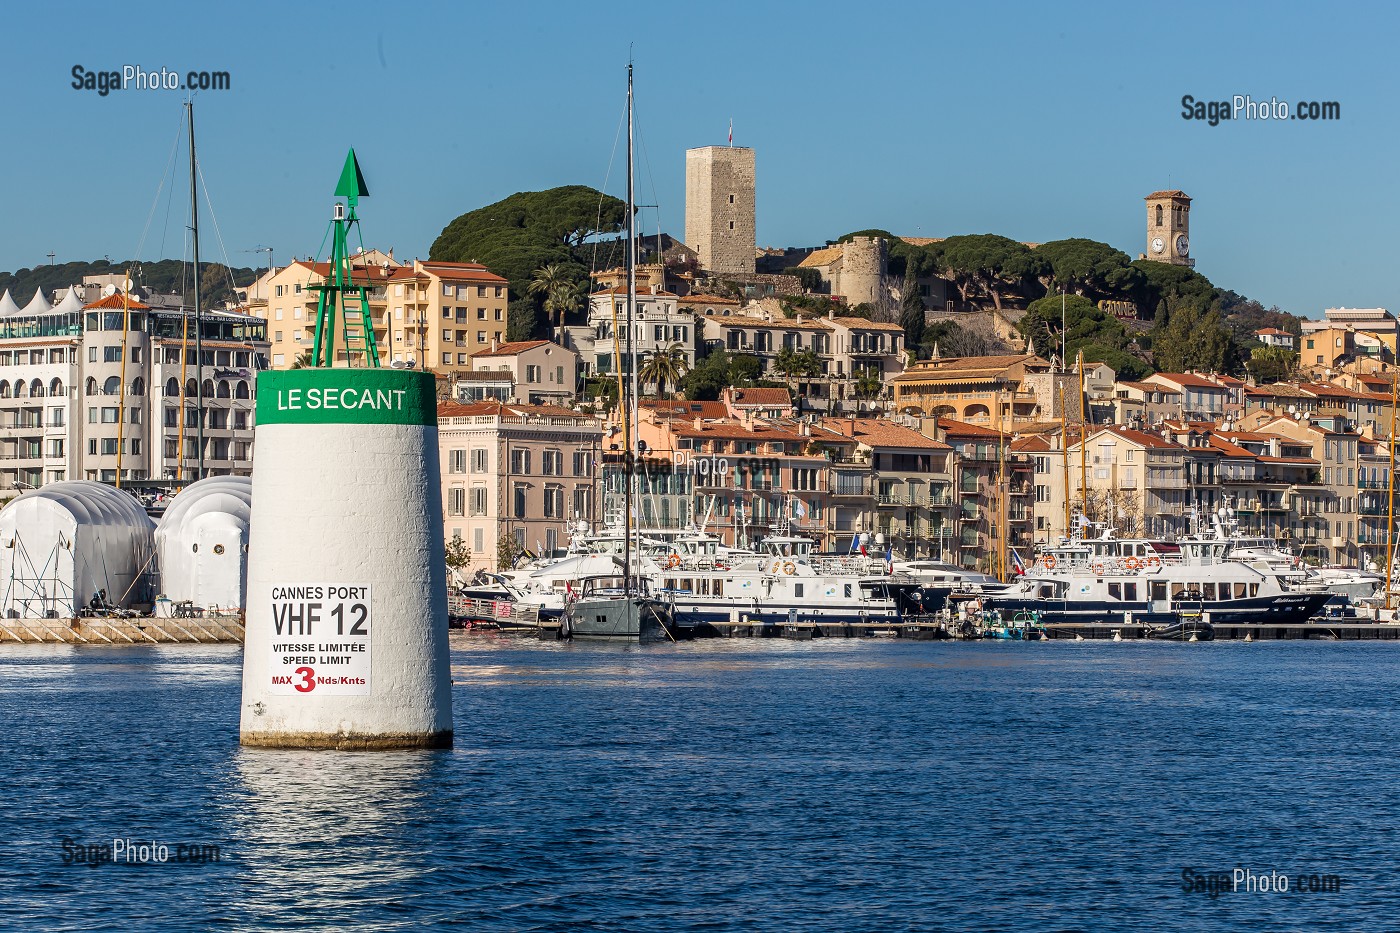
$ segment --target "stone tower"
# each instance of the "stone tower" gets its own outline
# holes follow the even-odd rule
[[[750,148],[712,146],[686,150],[686,198],[685,243],[696,251],[701,269],[717,273],[752,274],[755,270],[755,152]]]
[[[848,304],[852,306],[864,303],[870,303],[880,307],[885,296],[885,275],[887,268],[887,244],[883,238],[858,236],[844,244],[841,262],[839,283],[833,290],[844,296]]]
[[[1194,267],[1194,259],[1189,258],[1189,212],[1192,199],[1180,190],[1155,191],[1145,198],[1147,209],[1147,249],[1145,255],[1147,259]]]

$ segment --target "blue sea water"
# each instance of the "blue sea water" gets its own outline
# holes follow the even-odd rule
[[[240,651],[237,647],[0,648],[0,928],[46,930],[417,930],[449,926],[469,930],[1380,930],[1400,927],[1400,780],[1397,776],[1397,648],[1377,643],[920,643],[869,640],[790,642],[731,640],[639,648],[569,646],[485,635],[453,635],[455,747],[451,752],[353,753],[244,750],[237,745]],[[63,841],[109,845],[112,838],[219,846],[217,863],[65,866]],[[1237,867],[1290,875],[1288,894],[1184,892],[1182,870],[1228,872]],[[1341,876],[1339,893],[1297,892],[1299,880],[1313,873]]]

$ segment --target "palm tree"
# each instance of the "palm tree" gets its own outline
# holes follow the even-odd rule
[[[562,329],[564,314],[577,310],[579,306],[578,292],[566,266],[559,263],[550,263],[536,270],[526,289],[530,295],[544,295],[544,307],[547,317],[554,314],[557,318],[557,328]]]
[[[307,350],[297,355],[293,364],[293,369],[309,368],[313,367],[312,351]]]
[[[884,383],[877,368],[865,368],[858,373],[853,386],[857,398],[868,400],[876,398],[883,391]]]
[[[658,394],[664,394],[667,386],[678,386],[689,367],[683,346],[677,343],[663,350],[658,348],[650,353],[638,373],[642,380],[656,385]]]

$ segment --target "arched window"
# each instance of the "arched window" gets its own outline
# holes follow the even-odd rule
[[[108,395],[118,395],[120,391],[121,385],[120,378],[114,375],[110,377],[105,381],[103,389],[103,394]]]
[[[9,382],[5,380],[0,380],[0,398],[7,398],[11,397],[11,387]]]
[[[990,410],[987,405],[979,404],[972,404],[967,406],[964,413],[964,417],[969,418],[986,418],[990,416]]]
[[[168,378],[165,384],[164,393],[166,397],[178,397],[180,393],[179,381],[173,376]]]
[[[27,384],[21,379],[16,381],[14,387],[14,397],[19,398],[27,397]]]
[[[43,382],[36,377],[31,383],[29,393],[31,397],[40,398],[45,397],[45,387]]]
[[[1163,226],[1163,206],[1159,203],[1156,207],[1156,226]]]
[[[130,390],[132,395],[137,396],[142,396],[145,392],[145,387],[144,378],[138,377],[132,381]]]
[[[95,377],[88,377],[86,383],[85,394],[88,396],[93,396],[97,394],[97,387]]]
[[[190,398],[197,397],[198,393],[198,386],[195,380],[192,378],[186,381],[185,395]]]
[[[214,397],[215,391],[214,383],[212,379],[207,379],[203,381],[202,392],[203,397],[210,398]]]
[[[249,399],[250,395],[247,381],[243,380],[238,380],[235,385],[234,396],[237,399]]]
[[[220,380],[217,385],[216,392],[216,397],[221,398],[231,398],[231,393],[229,383],[227,380]]]
[[[60,397],[66,395],[64,384],[60,378],[54,378],[50,384],[49,391],[49,395],[55,397]]]

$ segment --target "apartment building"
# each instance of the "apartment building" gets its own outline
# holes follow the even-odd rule
[[[701,338],[708,351],[720,350],[754,357],[762,361],[767,379],[791,379],[801,387],[799,402],[805,410],[833,413],[858,412],[863,409],[855,381],[867,373],[884,384],[904,369],[903,330],[899,325],[836,315],[833,309],[826,317],[786,316],[777,300],[765,300],[745,306],[734,313],[713,313],[700,316]],[[777,364],[782,352],[811,353],[816,359],[817,371],[789,376]],[[888,393],[883,388],[878,394],[883,398]]]
[[[503,540],[536,553],[550,553],[566,546],[570,523],[593,521],[596,514],[597,482],[603,430],[598,419],[556,406],[512,404],[491,400],[471,403],[441,402],[438,409],[444,527],[447,538],[461,537],[472,554],[466,573],[497,568]]]
[[[631,373],[631,362],[626,337],[627,315],[627,288],[612,288],[596,292],[590,296],[587,324],[563,327],[563,345],[578,353],[584,373],[588,376],[615,374],[619,368],[614,359],[620,352],[622,373]],[[679,347],[684,357],[686,369],[693,368],[696,360],[697,323],[694,312],[678,307],[678,296],[664,290],[639,287],[633,315],[632,351],[642,367],[651,353]]]
[[[508,282],[479,264],[413,260],[405,265],[394,262],[389,254],[369,253],[352,261],[352,281],[367,288],[376,345],[382,365],[398,365],[437,370],[470,367],[470,354],[489,346],[492,341],[505,342],[507,327]],[[271,274],[258,290],[268,292],[264,304],[252,306],[253,313],[264,317],[268,324],[272,369],[290,369],[314,348],[318,288],[330,273],[329,263],[297,260]]]
[[[978,426],[1011,430],[1017,426],[1058,419],[1063,406],[1068,418],[1079,420],[1079,380],[1077,375],[1053,370],[1051,363],[1030,352],[1016,355],[935,359],[916,363],[892,380],[895,410],[953,419]]]
[[[116,292],[84,305],[74,287],[55,308],[38,296],[18,314],[0,320],[0,487],[31,486],[70,479],[136,483],[195,479],[202,452],[205,476],[251,473],[256,371],[266,366],[267,344],[263,321],[241,314],[208,311],[201,315],[203,367],[196,361],[193,314],[182,309],[155,308]],[[204,412],[203,449],[199,448],[199,412]]]
[[[1034,497],[1033,462],[1028,454],[1011,449],[1012,435],[977,425],[940,418],[926,424],[925,430],[952,448],[956,456],[954,492],[959,502],[954,512],[958,527],[956,563],[962,567],[990,572],[1003,571],[1003,560],[1010,562],[1009,550],[1014,547],[1025,557],[1033,546]]]
[[[1091,431],[1084,443],[1083,457],[1087,468],[1083,471],[1072,469],[1070,479],[1076,498],[1088,498],[1088,518],[1115,526],[1122,536],[1177,537],[1187,531],[1190,504],[1187,497],[1186,448],[1157,434],[1116,426],[1105,426]],[[1072,466],[1081,455],[1081,444],[1077,439],[1068,447]],[[1088,484],[1086,497],[1084,493],[1084,481]]]
[[[574,399],[578,388],[579,356],[577,352],[549,341],[539,340],[499,343],[493,339],[490,347],[473,352],[470,358],[473,373],[494,372],[512,379],[514,398],[529,404],[547,404],[566,405]]]

